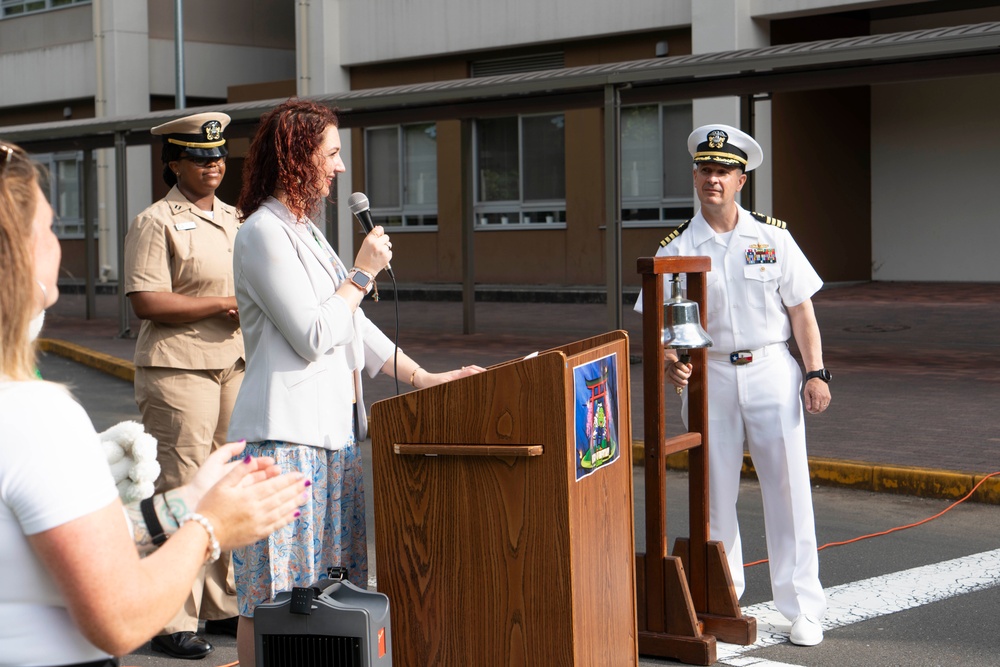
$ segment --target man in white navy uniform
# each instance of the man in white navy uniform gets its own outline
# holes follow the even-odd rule
[[[820,333],[810,298],[823,283],[781,221],[743,209],[734,199],[747,180],[746,172],[762,164],[763,151],[752,137],[733,127],[717,124],[697,128],[687,140],[694,163],[694,186],[701,205],[697,214],[661,241],[657,256],[709,256],[713,268],[707,275],[707,330],[715,345],[708,350],[710,501],[711,539],[723,542],[738,597],[744,592],[745,580],[736,507],[745,442],[755,465],[763,499],[772,591],[777,609],[792,622],[790,641],[809,647],[823,641],[821,621],[827,605],[818,574],[818,558],[806,447],[803,407],[813,415],[825,411],[830,401],[830,373],[824,368]],[[686,387],[692,365],[680,363],[672,350],[667,350],[666,377],[674,386]],[[804,387],[802,373],[786,342],[793,334],[806,370]],[[683,392],[683,414],[687,415],[687,391]],[[641,310],[641,294],[635,310]]]

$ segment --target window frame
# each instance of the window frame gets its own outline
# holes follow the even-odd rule
[[[679,102],[627,105],[624,109],[643,107],[656,107],[657,146],[659,151],[658,172],[657,177],[660,189],[659,195],[629,197],[624,192],[625,186],[623,178],[621,199],[622,203],[621,217],[623,228],[649,228],[676,227],[692,217],[697,209],[692,185],[688,190],[689,196],[665,195],[666,163],[665,147],[667,140],[681,142],[677,145],[686,145],[687,135],[670,138],[664,137],[664,108],[686,106],[690,109],[692,105],[690,101]],[[644,219],[629,219],[628,211],[648,211],[657,209],[657,216]],[[624,143],[624,138],[620,136],[619,140]],[[681,215],[670,215],[675,212]]]
[[[436,146],[438,128],[436,122],[420,122],[399,124],[370,126],[364,128],[365,182],[369,190],[369,171],[373,154],[369,145],[370,132],[394,129],[396,134],[396,158],[398,206],[376,206],[372,201],[371,212],[375,224],[382,225],[394,233],[403,232],[436,232],[438,228],[438,202],[435,177],[434,202],[427,204],[411,204],[406,202],[407,172],[405,159],[406,153],[406,134],[403,128],[429,126],[434,128]],[[424,224],[419,220],[424,216],[433,216],[434,223]],[[434,173],[439,174],[438,157],[435,149],[434,158]]]
[[[59,240],[78,240],[86,238],[86,218],[82,193],[84,181],[84,160],[82,151],[60,151],[55,152],[31,155],[32,159],[43,167],[47,177],[43,190],[53,210],[54,217],[53,230]],[[64,188],[58,167],[58,163],[72,161],[75,166],[77,201],[76,205],[79,216],[66,216],[60,201],[60,196]],[[95,238],[99,232],[95,228]]]
[[[20,17],[28,15],[61,9],[81,4],[92,4],[92,0],[0,0],[0,20]],[[15,11],[9,11],[13,8],[20,8]]]
[[[517,118],[517,145],[518,149],[517,164],[518,199],[488,201],[482,201],[482,196],[479,175],[480,154],[479,127],[480,119],[475,119],[473,131],[473,199],[474,229],[478,231],[523,230],[532,229],[553,230],[566,229],[567,225],[565,191],[562,198],[541,199],[526,201],[524,197],[524,118],[562,117],[565,124],[565,111],[558,112],[530,113],[498,117],[500,118]],[[540,222],[529,220],[535,216],[544,216],[547,220]],[[565,141],[561,162],[565,171]],[[499,220],[498,222],[483,222],[490,219]]]

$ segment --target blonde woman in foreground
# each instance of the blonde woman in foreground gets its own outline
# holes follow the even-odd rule
[[[204,564],[218,557],[218,552],[257,541],[295,518],[307,484],[295,473],[281,475],[271,460],[248,457],[229,463],[243,451],[244,443],[230,443],[213,455],[188,485],[123,508],[96,431],[84,411],[64,387],[37,379],[34,373],[34,336],[43,311],[58,299],[56,279],[62,250],[51,228],[53,213],[40,188],[38,168],[19,147],[0,140],[0,454],[0,560],[5,566],[0,573],[0,665],[83,665],[101,667],[119,665],[117,658],[150,639],[181,607]]]

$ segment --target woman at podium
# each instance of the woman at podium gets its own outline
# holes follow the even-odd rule
[[[377,298],[376,276],[390,263],[392,243],[382,227],[376,226],[365,237],[352,265],[344,264],[310,218],[331,193],[336,176],[345,172],[336,114],[328,107],[293,98],[264,115],[246,157],[238,206],[244,221],[234,248],[234,274],[246,354],[246,373],[231,419],[229,437],[248,440],[247,453],[272,456],[283,469],[302,471],[311,482],[312,496],[295,522],[258,543],[234,552],[240,621],[237,645],[241,664],[255,665],[253,617],[255,607],[294,587],[313,585],[332,566],[348,567],[350,581],[362,588],[367,588],[367,550],[361,452],[357,443],[365,438],[367,427],[360,373],[398,375],[419,389],[482,371],[476,365],[443,373],[429,373],[400,350],[394,364],[394,344],[364,314],[359,304],[369,294]]]

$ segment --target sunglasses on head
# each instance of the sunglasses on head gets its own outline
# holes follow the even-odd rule
[[[0,142],[0,174],[2,174],[7,165],[11,163],[15,157],[20,158],[26,156],[22,149]]]

